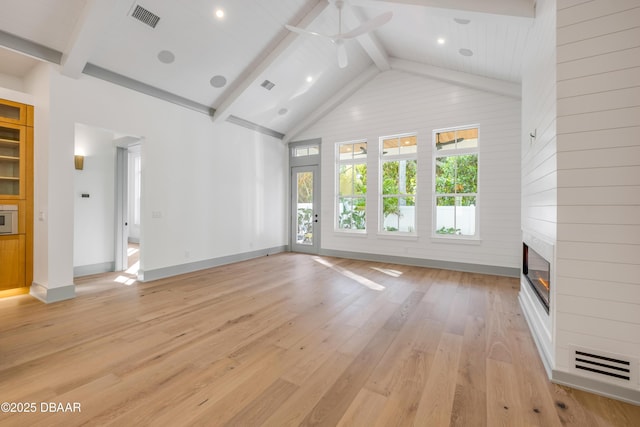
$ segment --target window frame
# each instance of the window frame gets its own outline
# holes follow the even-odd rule
[[[305,158],[312,157],[320,155],[320,143],[315,140],[311,142],[305,142],[297,144],[290,144],[290,158]],[[306,150],[306,154],[298,154],[298,150]],[[315,149],[316,153],[311,153],[311,149]]]
[[[416,237],[418,234],[418,186],[416,181],[416,189],[413,194],[407,194],[385,195],[383,187],[383,164],[386,162],[408,160],[414,160],[416,163],[416,180],[418,176],[418,132],[403,133],[388,135],[379,137],[378,166],[378,222],[377,233],[382,236],[387,237]],[[412,197],[414,200],[414,218],[413,231],[402,231],[398,230],[394,231],[384,230],[384,224],[385,220],[384,213],[384,200],[385,196],[398,197]],[[384,155],[384,141],[391,139],[401,139],[406,137],[415,137],[416,141],[416,151],[412,153],[396,154]]]
[[[432,215],[431,238],[436,239],[464,242],[480,240],[480,165],[481,129],[479,124],[466,125],[436,129],[435,128],[432,133]],[[437,185],[437,172],[436,163],[438,158],[443,157],[456,157],[466,155],[477,155],[476,193],[439,193],[436,191]],[[473,235],[442,234],[437,233],[437,201],[438,197],[475,197],[475,222],[474,226],[475,232]],[[438,151],[436,145],[437,135],[446,132],[463,131],[473,129],[477,129],[477,143],[475,147],[459,148],[443,150]]]
[[[340,178],[341,166],[348,165],[353,166],[363,164],[367,166],[367,176],[369,171],[368,164],[368,153],[365,153],[364,157],[347,159],[340,159],[340,147],[346,145],[365,144],[368,150],[369,145],[366,138],[354,140],[335,142],[335,164],[334,177],[335,181],[334,192],[334,232],[340,233],[360,235],[368,233],[366,212],[368,203],[367,199],[368,185],[367,190],[364,194],[360,195],[353,194],[349,196],[340,195]],[[363,198],[365,201],[365,229],[343,228],[340,227],[340,199],[344,198],[359,199]]]

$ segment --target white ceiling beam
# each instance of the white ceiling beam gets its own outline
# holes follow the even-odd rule
[[[395,58],[390,59],[392,69],[406,72],[422,76],[436,79],[467,87],[519,99],[521,99],[521,85],[516,83],[490,78],[480,76],[473,74],[461,72],[439,67]]]
[[[115,20],[122,16],[126,16],[132,5],[133,0],[88,0],[85,5],[71,36],[68,44],[62,56],[61,65],[61,73],[69,77],[78,78],[81,74],[96,46],[100,38],[104,36],[105,31],[111,26]]]
[[[353,5],[361,6],[365,7],[369,6],[378,8],[387,5],[388,7],[399,4],[447,9],[451,9],[474,12],[503,15],[532,18],[535,16],[534,0],[350,0]]]
[[[388,54],[373,32],[370,32],[358,37],[356,39],[365,51],[381,71],[387,71],[392,67],[390,67]],[[343,8],[343,16],[346,20],[347,28],[352,29],[356,28],[366,21],[360,12],[352,7],[347,3],[348,7]]]
[[[283,143],[287,143],[296,137],[310,126],[335,109],[336,107],[347,99],[368,82],[381,72],[376,66],[372,66],[365,70],[355,79],[351,81],[344,87],[340,89],[328,100],[310,114],[302,121],[288,132],[283,139]]]
[[[216,109],[213,118],[214,123],[225,119],[229,116],[229,111],[233,105],[250,86],[255,83],[259,76],[271,66],[285,50],[289,48],[296,39],[298,35],[283,28],[281,32],[284,36],[278,41],[272,44],[273,47],[267,48],[257,60],[248,67],[249,73],[245,72],[239,81]],[[311,9],[297,22],[291,23],[291,25],[302,28],[305,28],[319,16],[330,4],[325,0],[317,0],[311,3]]]

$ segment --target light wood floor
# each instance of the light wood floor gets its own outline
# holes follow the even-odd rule
[[[121,275],[101,275],[78,280],[78,298],[47,306],[24,295],[0,300],[0,401],[81,403],[81,413],[51,413],[13,414],[0,413],[0,426],[144,425],[267,426],[311,425],[368,426],[416,425],[421,426],[640,426],[640,407],[549,384],[517,301],[517,279],[286,253],[158,281],[126,285],[113,280]]]

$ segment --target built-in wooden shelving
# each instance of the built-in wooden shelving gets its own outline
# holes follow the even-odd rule
[[[7,233],[6,230],[0,233],[0,297],[28,292],[33,276],[33,106],[0,99],[0,206],[17,206],[17,214],[12,220],[18,222],[17,233]]]

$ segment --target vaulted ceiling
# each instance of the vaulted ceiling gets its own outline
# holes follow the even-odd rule
[[[299,131],[321,112],[350,94],[380,72],[394,69],[431,74],[436,77],[465,73],[483,81],[502,82],[506,88],[516,88],[521,78],[522,56],[535,11],[533,0],[346,0],[342,13],[342,28],[334,0],[0,0],[0,74],[21,78],[40,60],[59,64],[63,74],[76,79],[83,73],[115,82],[205,113],[213,113],[214,120],[228,120],[251,126],[285,139]],[[338,66],[336,46],[327,38],[301,35],[286,30],[286,24],[329,35],[349,31],[387,11],[393,12],[393,18],[382,27],[346,42],[348,65],[345,69]],[[262,86],[266,80],[274,84],[270,90]]]

